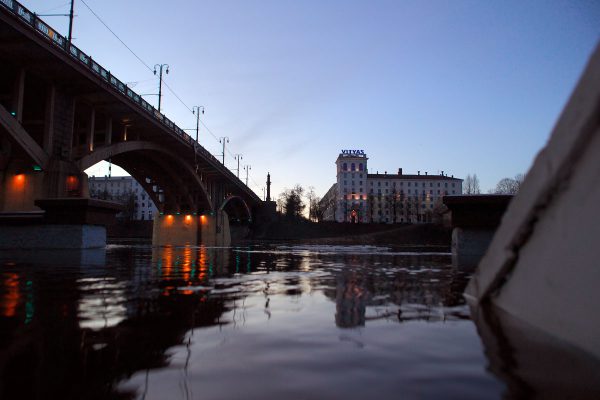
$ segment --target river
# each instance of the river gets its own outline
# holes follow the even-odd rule
[[[111,244],[104,250],[70,252],[0,253],[0,399],[257,399],[274,398],[297,399],[440,399],[474,399],[510,397],[524,393],[527,385],[498,371],[497,363],[483,344],[462,294],[470,274],[452,266],[450,254],[409,252],[385,247],[359,246],[262,245],[219,249],[202,247],[152,248],[148,243]]]

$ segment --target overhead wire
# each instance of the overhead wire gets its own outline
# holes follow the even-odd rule
[[[153,72],[154,70],[137,55],[123,40],[121,40],[119,36],[101,19],[91,8],[84,0],[80,0],[88,9],[115,37],[120,42],[150,71]]]
[[[120,43],[141,63],[150,71],[154,73],[154,69],[152,68],[140,57],[117,35],[84,0],[80,0],[85,6]],[[169,85],[164,79],[162,81],[165,86],[175,97],[190,113],[194,114],[193,109],[187,105]],[[202,125],[217,142],[219,142],[219,139],[204,122],[205,121],[199,120]],[[230,150],[226,148],[226,152],[235,160],[235,156]],[[146,82],[144,81],[137,81],[140,82]]]

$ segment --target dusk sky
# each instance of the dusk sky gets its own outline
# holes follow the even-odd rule
[[[226,1],[84,0],[98,15],[149,67],[166,62],[171,68],[165,80],[187,106],[205,106],[204,122],[216,137],[229,136],[228,151],[243,154],[242,165],[251,164],[250,185],[261,198],[267,172],[271,172],[274,195],[293,185],[313,186],[321,197],[335,181],[335,160],[341,149],[363,149],[369,155],[369,171],[395,173],[400,166],[407,173],[444,171],[460,178],[476,172],[484,193],[502,178],[526,172],[537,152],[541,149],[600,37],[600,1],[327,1]],[[74,43],[140,94],[157,93],[158,79],[98,21],[81,0],[75,0]],[[182,128],[195,128],[195,116],[165,87],[162,111]],[[68,13],[67,0],[20,1],[38,14]],[[219,142],[201,126],[200,143],[214,154],[222,153]],[[65,36],[69,25],[66,17],[42,17]],[[104,176],[105,167],[95,166],[88,173]],[[227,167],[237,168],[229,152],[226,158]],[[145,96],[150,103],[157,105],[157,96]]]

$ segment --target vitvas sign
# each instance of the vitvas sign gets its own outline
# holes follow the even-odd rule
[[[341,154],[346,155],[365,155],[365,154],[364,150],[341,150]]]

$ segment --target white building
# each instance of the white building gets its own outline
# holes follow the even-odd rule
[[[147,193],[139,183],[132,176],[106,177],[97,177],[91,176],[88,181],[90,194],[92,198],[106,199],[124,203],[133,200],[133,220],[151,220],[159,211]]]
[[[443,171],[438,175],[423,174],[419,172],[415,175],[405,175],[400,167],[397,174],[379,173],[369,175],[367,164],[368,158],[363,150],[342,150],[336,161],[337,181],[323,197],[321,204],[324,210],[324,220],[341,222],[368,223],[416,223],[431,222],[433,211],[441,202],[443,195],[455,195],[462,194],[462,179],[446,176]]]

